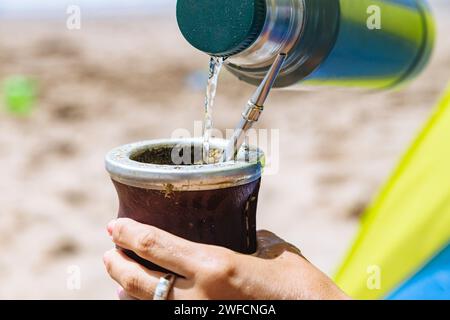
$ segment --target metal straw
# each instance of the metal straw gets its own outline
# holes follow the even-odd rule
[[[251,98],[248,102],[246,108],[242,114],[242,117],[232,136],[224,153],[224,161],[230,161],[235,159],[245,139],[246,134],[251,127],[259,120],[260,116],[264,109],[264,104],[279,74],[286,59],[286,54],[282,53],[277,56],[277,57],[264,79]]]

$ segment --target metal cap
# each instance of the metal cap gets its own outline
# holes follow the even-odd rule
[[[194,47],[210,55],[215,56],[227,57],[241,52],[250,47],[260,34],[264,25],[266,18],[266,0],[177,0],[177,18],[179,27],[186,40]]]

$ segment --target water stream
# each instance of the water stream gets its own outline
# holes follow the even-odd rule
[[[213,162],[210,149],[210,143],[213,127],[213,108],[216,94],[219,75],[223,65],[224,58],[220,57],[211,57],[210,61],[208,82],[207,86],[205,102],[205,117],[204,121],[203,142],[203,163],[206,164]]]

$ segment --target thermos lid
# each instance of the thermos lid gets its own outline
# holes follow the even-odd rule
[[[266,0],[177,0],[177,18],[179,27],[183,35],[190,44],[196,48],[213,56],[221,56],[225,57],[233,55],[243,51],[249,47],[258,37],[264,25],[266,17]]]

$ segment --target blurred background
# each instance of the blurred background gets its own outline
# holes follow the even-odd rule
[[[140,140],[169,137],[176,128],[193,129],[194,120],[202,120],[208,57],[190,47],[179,33],[175,18],[175,0],[70,0],[2,0],[0,6],[0,298],[19,298],[106,299],[115,298],[115,284],[106,276],[102,261],[103,252],[113,247],[105,230],[106,223],[116,216],[118,205],[114,189],[104,169],[103,159],[108,150],[119,145]],[[326,272],[332,274],[357,231],[359,217],[428,117],[450,78],[450,3],[446,0],[431,0],[438,24],[438,42],[431,64],[419,78],[402,90],[377,93],[335,91],[273,92],[259,127],[280,129],[280,173],[264,178],[259,207],[259,228],[269,229],[300,247],[308,258]],[[221,76],[215,112],[216,128],[232,128],[253,89],[224,72]],[[81,7],[81,29],[71,29],[66,26],[69,4]],[[80,287],[67,286],[74,270],[80,270]]]

